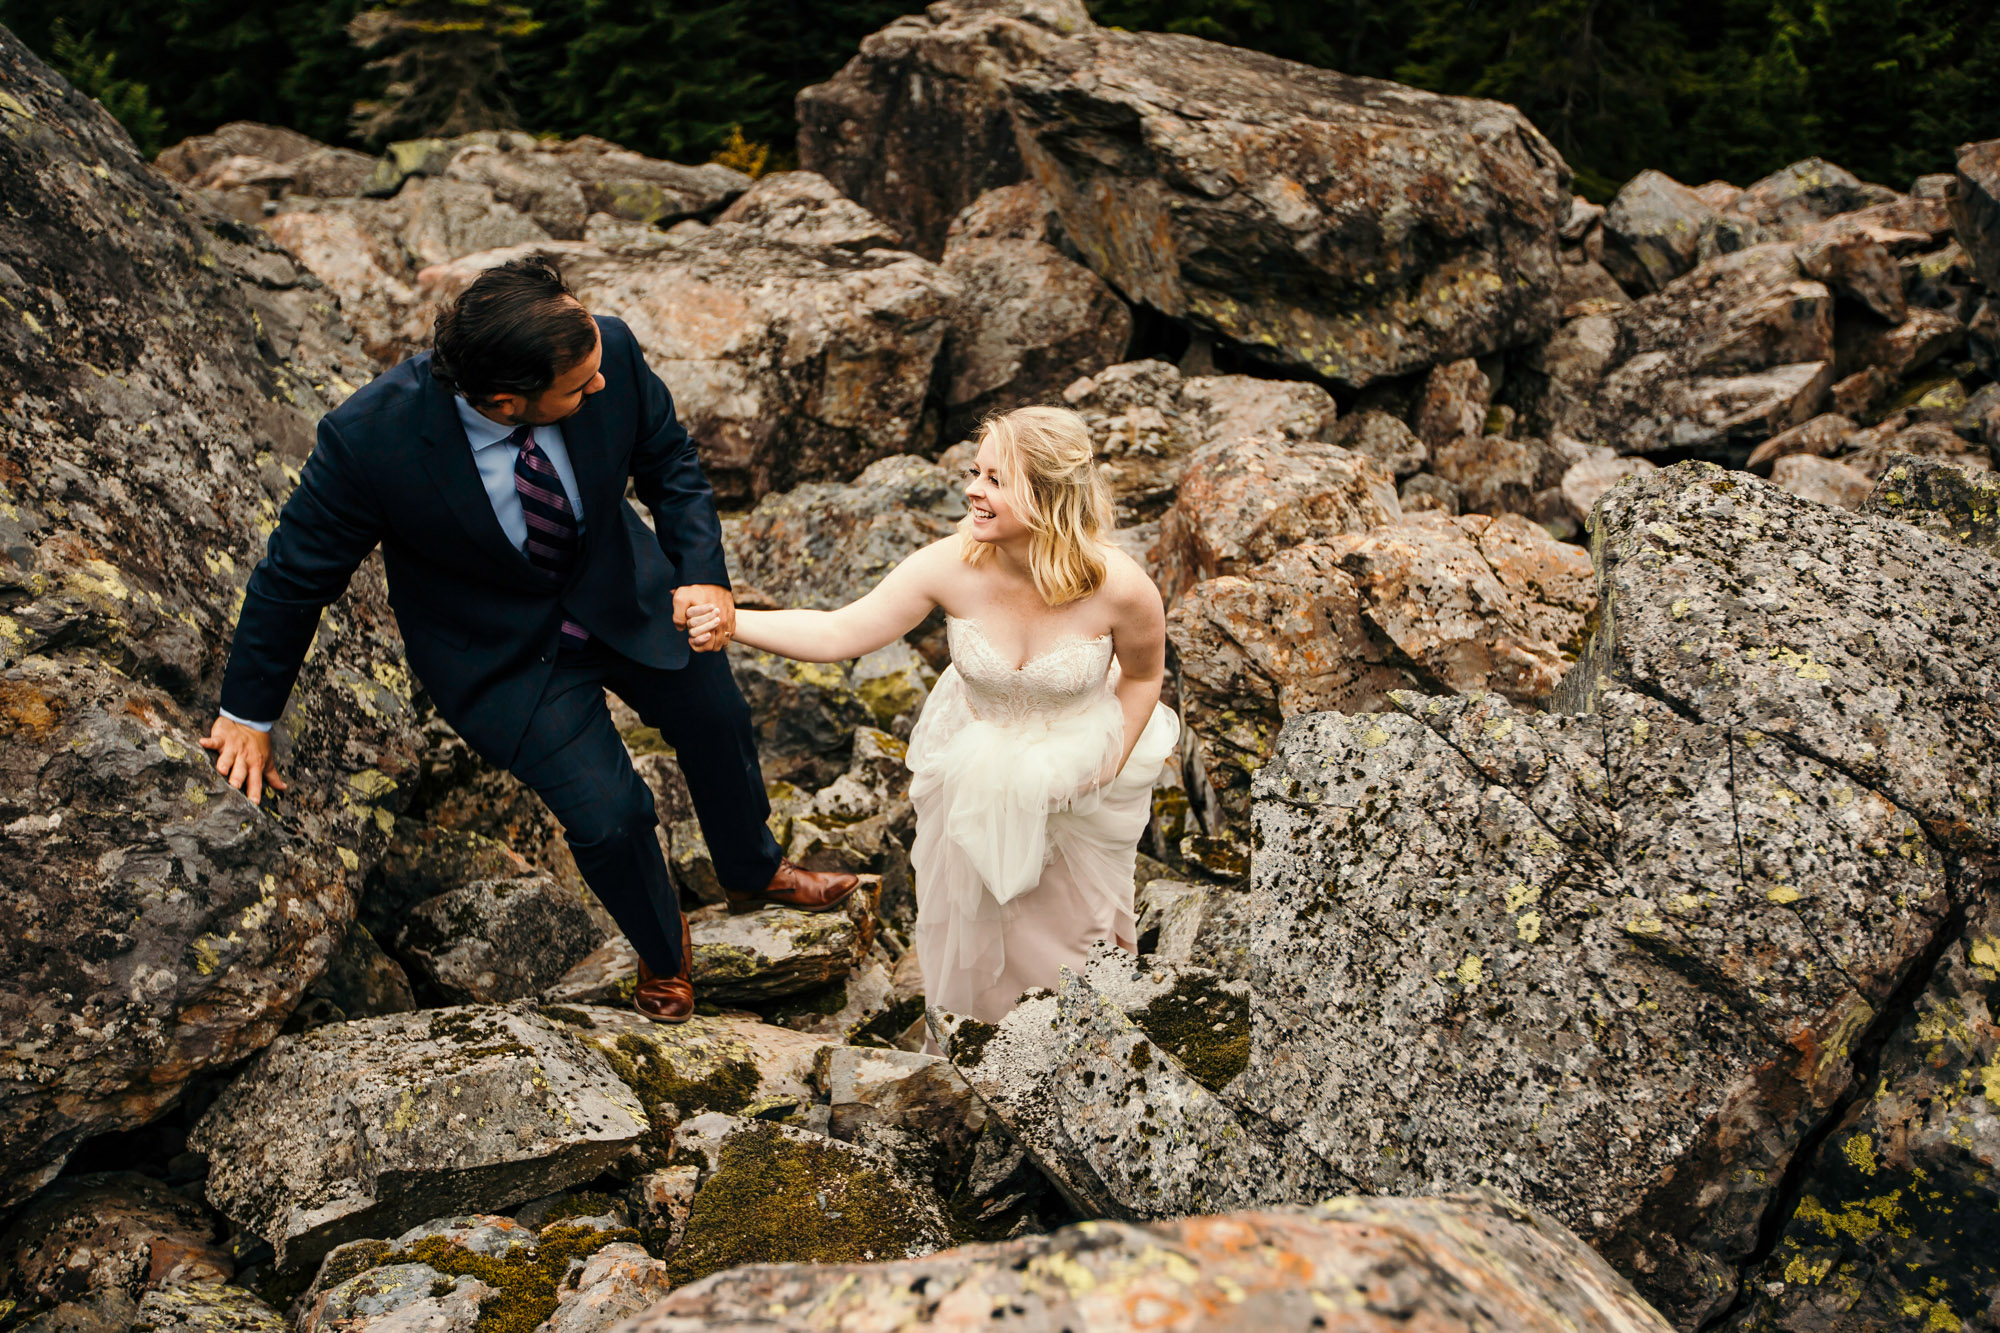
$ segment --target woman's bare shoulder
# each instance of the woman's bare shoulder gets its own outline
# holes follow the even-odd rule
[[[1164,614],[1162,599],[1156,584],[1144,568],[1126,552],[1107,544],[1104,549],[1106,564],[1106,578],[1100,592],[1118,620],[1126,620],[1136,617],[1146,620],[1163,620]]]

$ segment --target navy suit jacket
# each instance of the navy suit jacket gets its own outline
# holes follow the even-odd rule
[[[688,662],[687,635],[672,624],[672,590],[683,583],[729,586],[713,493],[663,384],[645,363],[630,330],[617,318],[599,316],[605,386],[561,424],[588,523],[581,557],[566,580],[538,571],[507,539],[490,504],[451,395],[431,377],[429,353],[411,358],[371,382],[319,423],[317,443],[247,588],[221,690],[221,707],[241,718],[280,716],[325,607],[342,593],[356,568],[379,543],[409,665],[447,721],[481,754],[502,766],[512,760],[553,666],[565,614],[616,651],[640,663],[673,670]],[[626,502],[627,478],[656,521],[656,537]]]

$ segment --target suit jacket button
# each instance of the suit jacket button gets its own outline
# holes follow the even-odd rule
[[[554,654],[552,653],[543,653],[540,659],[543,663],[548,663],[552,661]]]

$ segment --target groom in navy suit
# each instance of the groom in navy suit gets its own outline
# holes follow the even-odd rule
[[[804,871],[780,859],[747,707],[719,651],[733,634],[734,612],[712,492],[666,390],[619,319],[590,316],[546,257],[534,255],[485,271],[438,319],[433,349],[381,375],[320,422],[317,444],[247,587],[207,747],[230,782],[258,802],[264,785],[283,791],[268,732],[288,699],[321,614],[378,544],[409,665],[446,719],[477,752],[535,789],[559,820],[582,874],[642,957],[636,1008],[659,1021],[683,1022],[693,1010],[688,933],[657,841],[654,799],[633,769],[603,699],[610,687],[675,748],[732,912],[772,904],[824,911],[854,890],[856,876]],[[721,632],[703,650],[690,650],[688,613],[705,604],[722,611]],[[651,532],[625,500],[627,481],[655,519]]]

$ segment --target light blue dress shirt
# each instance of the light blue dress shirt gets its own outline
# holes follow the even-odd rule
[[[496,517],[511,544],[520,550],[527,540],[527,529],[516,485],[514,467],[519,451],[505,444],[513,429],[481,414],[461,395],[453,400],[473,454],[474,461]],[[541,425],[534,429],[534,440],[555,467],[581,535],[585,525],[579,490],[560,425]],[[268,731],[273,723],[249,721],[219,709],[223,718],[260,731]]]

